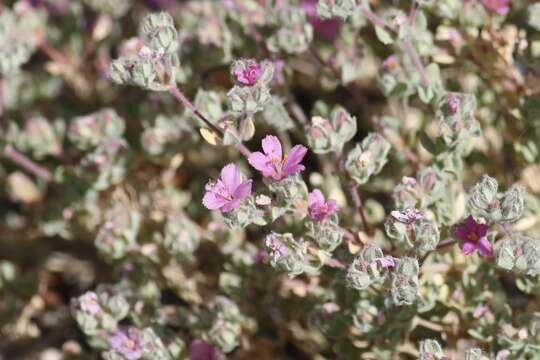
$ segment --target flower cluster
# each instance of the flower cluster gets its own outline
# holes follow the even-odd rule
[[[341,359],[504,360],[539,359],[540,347],[540,73],[540,1],[510,0],[140,0],[11,0],[0,5],[0,278],[1,359],[210,360],[239,359]]]

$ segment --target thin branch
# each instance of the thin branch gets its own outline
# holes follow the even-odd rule
[[[53,182],[54,178],[53,174],[48,170],[42,167],[29,158],[15,150],[11,145],[6,145],[4,151],[4,156],[22,168],[48,183]]]
[[[348,184],[348,189],[352,199],[354,206],[361,218],[364,230],[369,237],[373,236],[373,231],[370,227],[366,218],[362,199],[358,191],[356,184],[352,181]]]
[[[169,92],[180,102],[200,119],[204,124],[218,135],[222,140],[224,136],[224,132],[219,128],[215,125],[199,111],[196,107],[183,93],[176,85],[170,86]],[[251,152],[244,144],[240,143],[234,146],[239,152],[247,158],[251,155]]]

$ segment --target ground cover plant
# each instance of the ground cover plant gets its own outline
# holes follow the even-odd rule
[[[0,359],[212,360],[223,359],[468,359],[540,359],[540,2],[517,0],[22,0],[0,2]]]

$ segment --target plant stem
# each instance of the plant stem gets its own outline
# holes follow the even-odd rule
[[[355,183],[352,180],[349,184],[348,189],[350,193],[354,206],[361,218],[362,223],[364,230],[368,236],[372,237],[373,232],[368,223],[366,218],[362,199],[358,191],[358,189]]]
[[[209,128],[217,134],[223,139],[225,133],[215,125],[199,111],[196,107],[183,93],[176,85],[170,87],[169,91],[173,96],[193,113]],[[244,144],[240,143],[234,146],[239,152],[247,158],[251,155],[250,151]]]
[[[417,69],[420,75],[422,83],[425,87],[429,85],[429,80],[427,74],[421,61],[418,53],[416,49],[409,38],[404,40],[404,50],[407,55],[411,60],[413,64]],[[366,7],[361,7],[361,11],[364,16],[373,24],[382,28],[385,30],[394,34],[397,34],[397,31],[393,28],[387,25],[384,20],[379,17]],[[417,7],[416,0],[411,9],[408,20],[411,24],[414,23],[416,17]]]
[[[427,253],[421,258],[419,262],[420,266],[424,263],[428,256],[432,253],[448,247],[453,245],[457,242],[455,239],[449,238],[439,242],[439,243],[434,251],[431,251]]]
[[[411,60],[413,64],[416,68],[420,75],[422,85],[427,87],[429,84],[429,80],[427,74],[423,65],[421,61],[418,53],[415,48],[410,39],[404,39],[404,47],[405,51]]]
[[[11,145],[6,145],[4,151],[4,156],[5,156],[19,166],[29,172],[33,174],[44,181],[49,183],[54,181],[54,177],[50,171],[42,167],[24,155],[15,150]]]
[[[216,126],[209,121],[195,106],[183,93],[176,85],[170,87],[169,92],[180,102],[193,113],[209,128],[223,138],[224,132]]]

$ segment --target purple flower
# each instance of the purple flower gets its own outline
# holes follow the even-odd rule
[[[302,172],[306,168],[300,164],[307,152],[307,148],[302,145],[295,145],[288,154],[283,155],[280,141],[276,136],[268,135],[262,140],[262,146],[264,153],[260,152],[254,152],[249,156],[248,161],[253,167],[261,172],[264,177],[271,177],[275,180],[279,181],[291,174]]]
[[[496,12],[500,14],[504,14],[508,12],[510,6],[511,0],[480,0],[483,6],[488,10]]]
[[[142,357],[143,351],[143,342],[138,329],[131,327],[127,329],[127,332],[119,331],[110,339],[110,343],[113,349],[117,352],[121,354],[125,359],[130,360],[136,360]]]
[[[308,204],[310,216],[314,219],[320,221],[324,220],[338,211],[335,199],[329,199],[326,202],[324,196],[320,190],[316,189],[312,192],[308,194]]]
[[[225,166],[221,171],[221,177],[215,182],[210,182],[205,186],[206,193],[202,200],[203,205],[210,210],[219,209],[224,213],[229,212],[235,209],[240,205],[240,201],[251,194],[252,180],[250,179],[242,181],[242,176],[240,170],[235,164],[232,163]]]
[[[95,315],[101,312],[101,308],[99,304],[97,294],[91,291],[88,291],[79,298],[79,305],[81,310],[90,314]]]
[[[463,224],[455,227],[454,234],[459,238],[464,241],[462,248],[463,253],[467,256],[476,250],[483,256],[487,257],[493,255],[493,246],[485,236],[489,227],[487,224],[478,223],[471,215],[465,219]]]
[[[233,73],[237,81],[242,84],[246,85],[251,86],[255,85],[263,73],[263,67],[261,64],[254,61],[249,61],[246,67],[239,64],[233,69]]]
[[[222,358],[222,357],[218,350],[213,346],[207,342],[200,339],[196,339],[190,342],[190,360],[217,360]]]
[[[318,17],[316,8],[318,0],[301,0],[300,5],[307,15],[309,21],[313,27],[316,33],[317,33],[323,38],[327,40],[331,41],[335,39],[339,33],[341,24],[340,20],[336,18],[327,20],[322,20]]]

